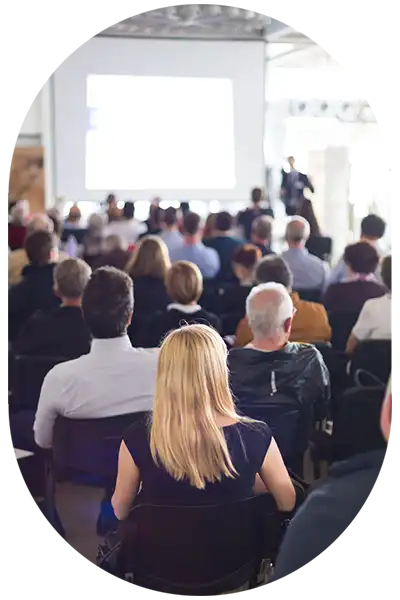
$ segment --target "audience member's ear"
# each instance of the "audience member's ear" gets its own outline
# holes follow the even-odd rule
[[[61,296],[57,285],[54,281],[53,286],[53,292],[55,296],[61,299]]]
[[[127,326],[128,328],[131,323],[133,315],[133,312],[131,312],[128,319],[127,324]]]
[[[50,258],[52,262],[57,262],[59,257],[59,253],[57,248],[53,247],[50,253]]]
[[[392,395],[391,391],[390,384],[382,407],[381,418],[381,429],[384,437],[387,442],[390,434],[391,425],[392,409]]]
[[[293,319],[293,317],[289,317],[291,318],[286,319],[284,323],[284,330],[285,334],[289,334],[291,331]]]

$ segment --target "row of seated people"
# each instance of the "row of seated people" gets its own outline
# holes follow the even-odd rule
[[[296,291],[293,272],[285,258],[273,255],[262,258],[259,248],[250,244],[240,245],[234,251],[231,268],[238,282],[220,286],[203,279],[200,268],[194,263],[180,260],[171,265],[166,245],[157,236],[147,236],[138,246],[125,267],[135,285],[135,307],[132,326],[128,331],[134,346],[156,347],[168,331],[190,315],[192,319],[210,323],[224,336],[235,336],[234,346],[241,347],[252,341],[245,315],[246,298],[255,284],[274,282],[284,285],[291,295],[296,311],[291,337],[292,341],[316,342],[332,340],[335,348],[344,350],[351,331],[355,328],[347,350],[352,351],[357,340],[391,338],[391,256],[385,257],[382,263],[381,283],[374,279],[379,257],[370,243],[360,242],[347,247],[344,256],[348,271],[348,280],[333,284],[328,289],[325,296],[325,305],[302,299],[302,291]],[[42,317],[31,317],[38,309],[45,313],[64,304],[78,306],[91,268],[79,262],[63,261],[57,265],[53,260],[57,252],[52,234],[45,230],[38,230],[29,235],[25,245],[29,263],[25,268],[23,281],[9,290],[9,337],[20,351],[36,345],[28,338],[37,337],[34,323],[43,328]],[[59,271],[59,278],[68,278],[68,270],[72,279],[70,298],[57,291],[59,286],[54,286],[54,275]],[[82,348],[65,348],[72,333],[66,332],[64,348],[58,346],[57,356],[78,356]],[[36,343],[40,353],[46,353],[45,337]],[[291,220],[288,230],[294,225]]]
[[[227,353],[225,344],[213,328],[198,324],[179,328],[166,337],[160,349],[144,350],[132,348],[126,333],[133,310],[132,280],[117,270],[104,268],[94,272],[85,288],[82,306],[85,321],[94,339],[89,354],[57,366],[46,376],[36,414],[21,420],[18,413],[10,418],[14,445],[23,448],[33,433],[38,446],[49,449],[53,443],[53,427],[58,415],[88,419],[153,409],[152,422],[137,422],[124,434],[120,450],[117,479],[112,501],[115,514],[120,521],[128,518],[132,505],[148,504],[193,506],[230,503],[269,492],[281,511],[290,512],[295,506],[296,494],[285,465],[288,458],[286,441],[288,421],[272,423],[255,422],[243,416],[244,408],[261,404],[268,398],[280,405],[290,393],[292,411],[296,402],[303,406],[303,427],[325,417],[329,408],[329,374],[318,351],[312,346],[287,342],[293,320],[294,307],[287,290],[280,284],[265,284],[252,289],[247,305],[248,317],[254,339],[250,346]],[[276,578],[291,572],[318,554],[341,534],[361,507],[377,476],[384,454],[383,450],[369,454],[341,467],[325,484],[325,495],[312,494],[293,521],[300,532],[307,528],[309,536],[306,542],[303,536],[293,538],[290,527],[276,564]],[[336,509],[314,521],[328,499],[340,507],[339,516]],[[384,408],[384,433],[388,436],[389,399]],[[302,558],[297,550],[301,545],[303,549]],[[29,448],[36,449],[31,438]],[[310,535],[310,531],[318,532],[318,536]]]

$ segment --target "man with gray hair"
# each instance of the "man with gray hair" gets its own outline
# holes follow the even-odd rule
[[[251,233],[251,243],[257,246],[261,251],[263,256],[273,254],[273,251],[271,249],[272,231],[273,219],[268,216],[260,216],[253,221]]]
[[[60,299],[62,303],[60,307],[50,312],[42,313],[37,313],[29,319],[13,346],[13,350],[15,354],[48,356],[72,359],[88,353],[90,349],[91,337],[82,315],[81,306],[83,293],[91,275],[91,268],[82,260],[69,258],[56,266],[54,273],[54,292]]]
[[[319,258],[309,253],[305,246],[310,234],[310,226],[307,220],[300,216],[294,216],[289,220],[287,224],[285,237],[288,247],[286,251],[282,253],[282,257],[288,264],[293,275],[293,289],[296,291],[308,290],[313,291],[317,294],[322,292],[325,287],[328,270],[327,265]]]
[[[231,386],[239,409],[253,417],[271,419],[270,425],[273,430],[276,423],[274,435],[288,466],[300,469],[301,465],[290,462],[296,452],[291,457],[287,447],[289,437],[303,440],[297,453],[298,460],[307,447],[313,423],[325,419],[328,414],[330,394],[329,374],[320,352],[312,345],[289,341],[295,309],[288,291],[282,284],[268,283],[256,286],[249,294],[246,305],[246,313],[253,337],[253,341],[243,348],[232,349],[229,355],[229,366],[231,377]],[[289,426],[285,416],[291,413],[297,414],[296,423]],[[290,426],[295,433],[290,436]]]

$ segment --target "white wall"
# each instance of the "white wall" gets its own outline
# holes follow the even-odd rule
[[[34,100],[27,114],[21,127],[19,137],[30,136],[41,136],[43,128],[42,125],[42,92],[41,90]]]

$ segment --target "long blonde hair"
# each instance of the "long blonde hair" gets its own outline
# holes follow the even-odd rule
[[[220,481],[223,476],[234,478],[237,474],[232,462],[222,428],[217,425],[216,420],[217,415],[243,421],[248,420],[237,415],[229,386],[226,360],[227,352],[224,342],[216,331],[206,325],[196,324],[183,327],[172,332],[165,338],[160,350],[154,406],[150,437],[151,454],[156,464],[161,464],[174,479],[179,480],[187,479],[195,488],[204,489],[207,482]]]
[[[164,280],[169,268],[171,264],[167,247],[163,240],[156,236],[146,236],[138,245],[124,270],[134,279],[140,277],[148,276]]]

